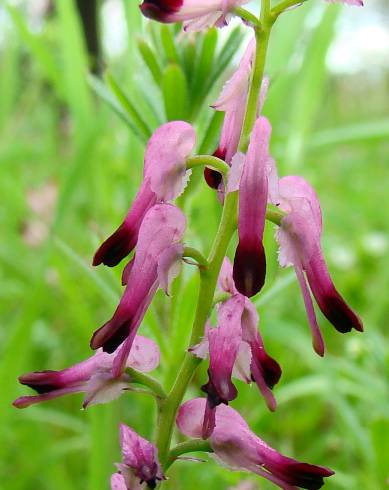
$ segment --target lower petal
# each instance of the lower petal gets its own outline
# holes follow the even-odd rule
[[[311,296],[301,267],[295,266],[295,271],[300,285],[307,314],[312,334],[312,341],[315,352],[322,357],[324,356],[325,348],[324,342],[319,326],[318,326],[313,304]]]

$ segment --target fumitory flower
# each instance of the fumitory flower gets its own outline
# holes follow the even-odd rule
[[[113,353],[123,341],[125,341],[115,359],[113,367],[113,371],[116,376],[120,374],[132,345],[134,337],[146,311],[159,285],[167,290],[169,282],[177,272],[177,267],[183,254],[183,248],[180,243],[186,227],[186,218],[180,209],[170,204],[157,204],[147,212],[140,227],[138,240],[134,259],[124,268],[123,279],[127,286],[118,306],[112,318],[95,332],[91,341],[91,348],[96,349],[102,347],[105,352]]]
[[[257,120],[252,133],[248,150],[246,154],[239,186],[239,204],[238,227],[239,242],[235,253],[233,275],[236,287],[238,291],[248,297],[255,295],[264,285],[266,270],[266,259],[262,241],[263,237],[268,197],[268,183],[267,166],[270,158],[269,151],[269,143],[271,131],[271,126],[267,119],[261,116]]]
[[[112,378],[112,369],[114,354],[105,353],[100,349],[91,357],[73,366],[60,371],[47,370],[28,373],[19,377],[19,382],[30,387],[36,391],[37,395],[20,397],[12,403],[18,408],[24,408],[33,404],[60,397],[72,393],[85,392],[85,397],[82,408],[99,403],[106,403],[120,396],[123,391],[131,389],[131,377],[124,372],[119,378]],[[155,342],[145,337],[137,335],[134,340],[134,346],[127,360],[126,367],[131,367],[142,372],[148,372],[153,370],[158,366],[160,357],[159,348]]]
[[[133,429],[124,424],[120,424],[120,438],[122,453],[122,463],[116,464],[119,472],[112,475],[111,482],[111,490],[135,490],[141,487],[142,483],[146,483],[147,487],[151,489],[155,488],[158,482],[165,479],[160,465],[158,459],[158,452],[155,446],[147,440],[138,435]]]
[[[250,0],[144,0],[140,7],[142,13],[147,17],[162,22],[167,23],[184,22],[184,30],[197,31],[215,25],[220,28],[228,24],[229,17],[234,8],[246,3]]]
[[[172,201],[181,194],[186,184],[186,179],[189,173],[186,169],[186,161],[195,144],[195,132],[192,126],[182,121],[175,121],[164,124],[156,130],[149,141],[145,151],[143,183],[125,219],[119,227],[98,249],[93,260],[93,265],[98,265],[102,263],[109,266],[115,266],[132,251],[136,245],[140,226],[148,210],[158,202]]]
[[[248,45],[237,70],[231,78],[224,86],[222,92],[217,100],[212,106],[215,110],[225,112],[225,116],[220,139],[219,145],[214,155],[224,160],[231,165],[232,159],[238,150],[238,146],[243,124],[249,87],[249,83],[252,70],[252,65],[256,47],[255,39],[252,39]],[[219,189],[222,184],[222,177],[220,173],[207,167],[204,172],[205,179],[210,187]],[[268,78],[264,78],[259,99],[258,113],[261,111],[266,95],[269,83]]]
[[[300,488],[311,490],[318,490],[324,485],[324,478],[334,475],[333,471],[325,467],[304,463],[285,456],[269,446],[255,434],[251,431],[248,425],[238,412],[228,406],[221,405],[216,408],[216,418],[214,430],[209,440],[217,460],[235,470],[246,470],[262,476],[275,484],[283,490],[296,490]],[[187,436],[197,438],[202,436],[202,416],[207,401],[202,398],[197,398],[184,403],[179,410],[176,422],[180,431]]]
[[[333,284],[326,265],[321,248],[322,217],[319,200],[314,190],[303,178],[295,176],[289,176],[280,179],[279,184],[280,208],[287,213],[281,222],[276,235],[280,247],[279,254],[279,261],[281,266],[293,265],[301,288],[313,337],[313,344],[316,351],[319,355],[324,355],[324,344],[317,321],[310,292],[311,291],[322,313],[337,330],[343,333],[348,332],[353,328],[359,331],[363,331],[362,321],[346,303]]]
[[[203,359],[209,352],[210,362],[208,371],[209,377],[208,383],[201,388],[207,395],[207,403],[204,415],[203,437],[207,438],[212,432],[215,422],[215,407],[222,403],[227,404],[237,396],[237,390],[231,380],[232,375],[247,383],[255,381],[271,410],[275,410],[276,402],[271,390],[281,377],[281,369],[277,362],[266,353],[263,341],[257,327],[260,318],[254,306],[249,299],[238,293],[232,278],[232,267],[229,261],[225,258],[219,278],[219,284],[224,291],[233,295],[219,307],[217,328],[211,328],[208,324],[203,342],[192,348],[190,352]]]

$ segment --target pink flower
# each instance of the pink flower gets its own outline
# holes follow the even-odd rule
[[[184,30],[197,31],[215,25],[218,27],[222,27],[227,24],[231,13],[234,8],[248,2],[250,0],[144,0],[140,7],[142,12],[147,17],[162,22],[167,23],[184,22]]]
[[[41,371],[25,374],[19,377],[19,382],[30,387],[36,391],[38,395],[21,397],[14,401],[13,405],[18,408],[24,408],[36,403],[60,397],[70,393],[85,392],[85,397],[82,408],[99,403],[106,403],[118,397],[125,391],[131,389],[131,377],[125,373],[115,380],[112,376],[112,367],[115,356],[99,350],[91,357],[69,368],[59,371]],[[126,367],[131,367],[142,372],[148,372],[153,370],[159,365],[160,355],[158,346],[150,339],[136,335],[134,341],[133,349],[127,360]]]
[[[124,424],[120,424],[120,437],[122,452],[122,463],[116,464],[119,472],[112,475],[111,482],[111,490],[135,490],[141,487],[141,483],[145,482],[148,488],[154,489],[159,481],[165,480],[165,478],[158,460],[158,452],[155,446],[151,443],[137,434],[134,430]]]
[[[277,362],[267,354],[261,336],[257,329],[259,317],[254,305],[245,297],[237,292],[232,277],[232,267],[229,261],[225,259],[219,279],[219,284],[224,291],[229,292],[232,296],[220,306],[218,313],[218,328],[207,327],[204,339],[190,350],[196,357],[205,358],[209,352],[210,362],[208,372],[209,380],[201,389],[207,393],[207,405],[205,410],[202,437],[207,439],[213,431],[215,421],[215,407],[222,403],[227,404],[237,397],[237,390],[231,380],[232,375],[247,383],[255,381],[270,410],[275,410],[276,402],[271,390],[281,377],[281,369]]]
[[[92,350],[102,347],[105,352],[113,353],[124,340],[113,365],[114,376],[119,376],[124,366],[135,335],[146,311],[159,285],[167,288],[169,281],[173,278],[172,271],[177,273],[177,262],[180,262],[183,250],[182,245],[178,242],[182,239],[186,225],[186,218],[180,209],[170,204],[157,204],[147,212],[140,227],[138,241],[135,256],[124,271],[124,281],[128,285],[112,318],[95,332],[91,341]]]
[[[363,326],[361,320],[346,303],[333,284],[323,257],[321,246],[322,218],[319,200],[314,190],[302,177],[288,176],[279,180],[279,192],[281,201],[280,208],[288,213],[283,219],[276,235],[280,247],[279,254],[279,261],[281,266],[293,265],[301,288],[313,337],[313,344],[316,352],[320,355],[324,355],[324,344],[316,318],[309,287],[322,312],[338,331],[345,333],[353,328],[363,332]]]
[[[238,412],[227,406],[221,405],[216,408],[215,428],[210,438],[210,444],[218,461],[236,470],[247,470],[263,477],[285,490],[296,490],[300,488],[311,490],[318,490],[323,486],[325,478],[334,474],[333,470],[323,467],[301,462],[283,455],[269,446],[255,434],[251,431],[248,425]],[[207,400],[200,398],[196,398],[185,403],[180,407],[177,418],[177,425],[180,431],[187,436],[197,438],[202,436],[202,418]]]
[[[224,160],[231,165],[234,156],[238,150],[238,146],[243,124],[246,106],[253,61],[256,47],[254,38],[248,45],[237,70],[228,82],[227,81],[219,97],[212,107],[216,110],[225,112],[225,116],[219,146],[213,155]],[[204,172],[204,176],[206,181],[211,188],[218,189],[222,194],[223,190],[222,177],[220,173],[207,167]],[[267,78],[264,78],[262,85],[258,109],[258,113],[260,113],[267,93],[269,82]]]
[[[195,144],[195,131],[190,125],[182,121],[174,121],[163,125],[155,131],[147,145],[144,162],[144,176],[142,185],[124,221],[119,227],[98,249],[93,260],[93,265],[98,265],[102,263],[109,266],[115,266],[132,251],[136,245],[140,226],[148,210],[158,202],[172,201],[181,194],[186,184],[188,173],[186,169],[186,161]]]
[[[264,285],[266,270],[266,259],[262,241],[263,237],[268,197],[268,183],[267,166],[270,159],[269,150],[269,143],[271,132],[271,125],[265,117],[258,117],[252,133],[248,150],[246,155],[239,187],[239,207],[238,226],[239,242],[235,253],[233,275],[236,287],[241,294],[250,297],[259,292]]]

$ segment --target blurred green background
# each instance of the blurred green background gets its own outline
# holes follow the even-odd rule
[[[222,118],[208,107],[238,62],[245,31],[235,23],[221,32],[184,36],[178,28],[157,25],[141,19],[135,0],[107,0],[98,4],[98,37],[94,30],[93,2],[79,0],[87,32],[86,38],[76,2],[70,1],[3,1],[0,7],[0,229],[1,325],[0,334],[0,487],[9,490],[107,490],[114,462],[120,460],[117,423],[126,422],[146,437],[152,437],[154,408],[149,398],[131,393],[107,405],[80,412],[81,397],[72,396],[18,411],[10,406],[13,399],[30,391],[17,385],[16,376],[30,370],[63,368],[88,356],[91,332],[109,318],[121,293],[119,269],[91,268],[91,259],[98,244],[120,223],[141,181],[143,147],[152,130],[168,119],[184,118],[196,124],[199,152],[214,151]],[[283,366],[283,377],[275,390],[278,411],[270,415],[256,389],[237,382],[241,396],[233,403],[262,438],[287,455],[333,468],[337,474],[326,483],[326,489],[386,489],[389,476],[389,392],[388,387],[389,239],[388,186],[389,168],[389,11],[387,1],[367,0],[363,10],[311,0],[305,5],[284,15],[273,31],[267,67],[272,82],[265,110],[273,125],[272,150],[282,175],[300,173],[315,186],[322,201],[324,220],[323,248],[336,284],[364,320],[366,332],[340,335],[320,316],[327,345],[327,356],[322,360],[313,353],[303,304],[293,271],[278,269],[273,225],[267,225],[266,237],[269,268],[266,287],[256,300],[261,317],[261,328],[268,350]],[[196,272],[188,265],[170,300],[158,294],[140,330],[160,342],[163,357],[157,376],[169,387],[187,344],[197,287]],[[165,488],[189,490],[199,488],[254,490],[274,488],[269,483],[247,474],[229,472],[211,461],[206,464],[179,461],[173,468]],[[194,173],[187,197],[181,200],[190,222],[185,242],[208,252],[221,210],[213,192],[204,185],[201,175]],[[188,396],[196,396],[206,378],[205,367],[198,372]]]

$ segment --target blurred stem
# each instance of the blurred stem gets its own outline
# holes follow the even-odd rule
[[[200,286],[195,315],[189,347],[198,343],[203,335],[205,324],[211,312],[218,276],[230,241],[236,227],[236,220],[238,204],[238,191],[226,193],[221,220],[208,260],[209,265],[207,269],[200,269]],[[201,360],[195,357],[187,351],[172,388],[167,397],[161,404],[156,440],[160,461],[164,469],[170,466],[169,451],[177,411],[185,394],[187,388]],[[262,25],[255,28],[256,46],[257,46],[245,115],[239,146],[239,151],[246,152],[253,127],[255,123],[263,76],[270,32],[273,22],[270,16],[270,0],[263,0],[261,11]]]
[[[207,268],[209,264],[208,263],[207,259],[196,249],[192,247],[184,247],[183,257],[189,257],[194,259],[200,267],[205,268]]]
[[[266,213],[266,218],[269,222],[270,221],[279,226],[281,224],[281,220],[286,216],[286,213],[278,209],[270,209],[268,206]]]
[[[257,111],[261,88],[268,45],[272,23],[269,23],[268,19],[266,16],[263,20],[262,27],[255,28],[256,49],[256,53],[253,73],[246,105],[246,114],[242,129],[239,146],[239,150],[244,153],[247,151],[251,133],[253,127],[257,116]]]
[[[200,166],[206,166],[221,173],[222,175],[226,176],[230,168],[228,164],[221,159],[213,156],[207,155],[200,155],[189,158],[186,163],[186,168],[189,169]]]
[[[161,399],[166,399],[166,394],[161,384],[154,378],[146,374],[140,372],[132,368],[127,368],[126,370],[129,375],[132,382],[140,384],[150,389],[155,396]]]
[[[172,448],[169,453],[169,458],[165,469],[171,466],[181,455],[193,452],[213,452],[209,442],[201,439],[192,439],[194,440],[189,440],[179,444]]]
[[[233,13],[242,19],[248,22],[253,26],[255,26],[259,25],[259,19],[253,14],[245,9],[241,7],[238,7],[234,8]]]
[[[295,6],[298,6],[306,2],[308,0],[284,0],[277,5],[271,10],[271,14],[275,20],[281,13]]]

